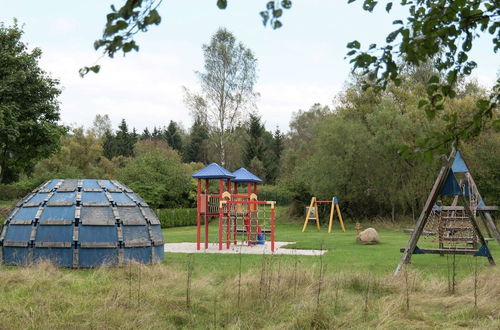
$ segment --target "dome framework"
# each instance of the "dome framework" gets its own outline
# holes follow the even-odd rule
[[[48,260],[59,266],[77,268],[82,267],[119,266],[131,260],[146,264],[163,261],[164,255],[164,241],[159,220],[144,201],[129,188],[115,180],[73,179],[54,179],[46,182],[20,201],[10,214],[0,235],[0,261],[7,265],[28,265],[43,260]]]

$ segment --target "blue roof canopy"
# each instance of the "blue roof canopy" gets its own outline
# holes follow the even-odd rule
[[[232,181],[238,183],[251,182],[258,183],[262,183],[262,180],[258,177],[246,169],[245,168],[241,168],[232,173],[234,175],[234,179],[232,179]]]
[[[192,175],[193,178],[200,179],[230,179],[234,178],[234,175],[230,172],[221,166],[216,163],[212,163],[199,171]]]
[[[460,152],[458,150],[455,155],[455,157],[454,161],[452,165],[452,171],[455,173],[464,173],[469,172],[469,170],[466,165],[464,161]]]

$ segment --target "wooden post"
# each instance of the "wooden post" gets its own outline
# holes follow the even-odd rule
[[[201,179],[197,179],[197,230],[196,234],[197,240],[196,249],[200,251],[201,233]]]
[[[274,252],[275,250],[275,238],[274,234],[275,228],[275,204],[273,201],[271,204],[271,251]]]
[[[438,175],[432,188],[422,211],[417,221],[416,226],[408,243],[401,258],[400,262],[395,270],[395,274],[398,274],[401,269],[402,269],[403,265],[409,263],[410,260],[416,246],[418,240],[428,219],[428,217],[433,208],[438,196],[440,190],[451,168],[451,164],[457,151],[453,148],[451,153],[447,160],[447,164],[443,167],[441,169]]]
[[[333,220],[334,213],[335,207],[335,196],[332,200],[332,202],[331,207],[329,220],[328,233],[331,233]]]
[[[208,214],[210,210],[209,205],[209,179],[206,179],[205,182],[205,222],[205,249],[208,249],[208,245],[209,237],[208,233],[209,231],[209,219]]]
[[[338,214],[340,225],[343,233],[344,231],[345,233],[345,227],[343,221],[342,214],[341,214],[339,205],[337,202],[336,207],[336,209]]]
[[[220,179],[219,182],[219,225],[218,240],[219,250],[222,250],[223,244],[222,232],[223,230],[223,209],[222,205],[223,197],[222,198],[223,190],[223,185],[224,187],[223,179]]]

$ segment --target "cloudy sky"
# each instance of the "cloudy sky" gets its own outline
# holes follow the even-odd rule
[[[170,120],[181,122],[186,129],[191,125],[191,119],[183,102],[182,86],[197,90],[198,84],[194,71],[202,70],[203,62],[201,47],[219,27],[226,27],[235,34],[236,38],[254,51],[258,60],[258,81],[255,90],[261,94],[257,108],[269,130],[277,126],[286,131],[292,114],[299,109],[307,109],[316,102],[330,105],[336,93],[342,89],[349,75],[349,62],[344,59],[347,42],[357,39],[366,45],[373,42],[381,42],[393,28],[390,22],[405,15],[398,8],[390,16],[381,7],[372,14],[361,11],[361,0],[347,6],[347,0],[324,1],[320,0],[293,0],[293,8],[285,13],[283,19],[284,27],[278,30],[263,27],[258,13],[265,7],[266,0],[229,0],[229,7],[223,11],[217,9],[215,0],[164,0],[159,10],[162,17],[162,23],[136,39],[140,46],[140,51],[123,57],[119,55],[113,60],[105,58],[98,60],[102,67],[98,75],[90,74],[82,80],[77,73],[80,67],[93,64],[100,56],[92,47],[93,43],[101,34],[110,5],[122,1],[88,0],[84,1],[52,0],[0,0],[0,21],[10,25],[15,17],[24,25],[24,40],[31,47],[40,47],[43,52],[41,66],[61,81],[63,92],[61,96],[61,121],[65,124],[90,126],[96,114],[108,114],[115,128],[122,118],[140,131],[146,127],[167,125]],[[491,39],[486,35],[475,45],[471,56],[479,63],[474,77],[485,87],[491,86],[500,67],[500,57],[492,52]]]

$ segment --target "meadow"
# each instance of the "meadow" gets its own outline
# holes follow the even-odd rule
[[[348,220],[346,233],[341,233],[337,224],[329,235],[324,227],[320,233],[312,226],[303,234],[299,220],[288,220],[285,209],[279,209],[275,240],[297,242],[289,248],[314,249],[328,249],[323,257],[270,255],[166,254],[164,263],[151,266],[132,264],[116,269],[105,268],[77,270],[59,269],[45,262],[31,267],[0,267],[0,294],[2,298],[0,309],[0,329],[70,328],[81,329],[133,329],[141,327],[147,329],[214,329],[218,328],[239,329],[370,328],[406,329],[465,328],[498,329],[500,325],[500,272],[497,267],[489,266],[486,259],[457,255],[453,272],[453,258],[433,255],[416,255],[409,266],[398,276],[392,275],[400,257],[399,248],[404,247],[409,237],[401,231],[404,226],[380,222],[364,223],[362,227],[373,226],[380,232],[381,244],[371,246],[356,244],[354,224]],[[164,229],[166,242],[192,242],[195,238],[195,226]],[[500,255],[500,249],[494,241],[489,245],[494,256]],[[211,224],[211,236],[216,234],[216,225]]]

